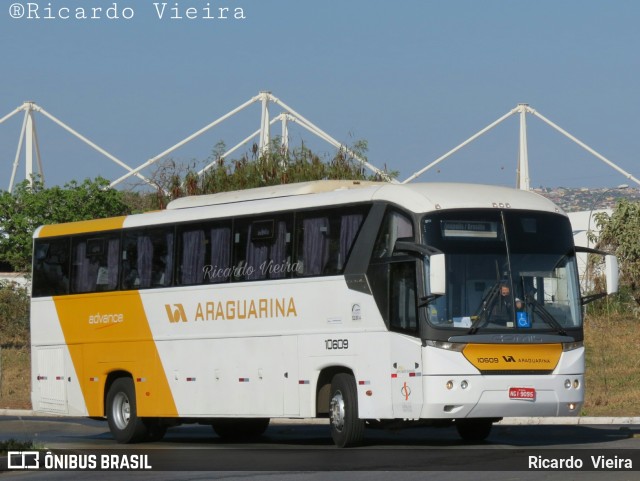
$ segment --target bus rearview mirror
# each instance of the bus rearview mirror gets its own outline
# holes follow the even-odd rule
[[[446,291],[446,279],[445,256],[444,254],[434,254],[429,257],[429,277],[430,295],[444,295]]]
[[[618,292],[618,281],[619,277],[618,262],[616,256],[612,255],[605,255],[605,273],[607,293],[608,295],[613,294]]]

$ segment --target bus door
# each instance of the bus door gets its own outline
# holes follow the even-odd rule
[[[389,327],[392,332],[390,353],[392,389],[392,398],[394,417],[401,419],[416,419],[420,417],[423,401],[422,376],[422,355],[421,342],[418,336],[418,315],[416,287],[416,264],[415,259],[401,262],[389,263]]]

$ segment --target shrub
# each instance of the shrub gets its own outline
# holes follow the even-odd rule
[[[12,281],[0,281],[0,347],[17,347],[29,345],[29,319],[30,301],[28,288],[20,285]]]

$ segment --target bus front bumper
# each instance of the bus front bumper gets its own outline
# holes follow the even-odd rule
[[[580,374],[552,374],[550,375],[495,375],[423,376],[424,400],[421,419],[528,417],[579,416],[584,400],[584,376]]]

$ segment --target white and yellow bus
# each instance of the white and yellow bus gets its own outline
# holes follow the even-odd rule
[[[106,418],[114,438],[121,443],[160,439],[169,426],[187,422],[209,423],[221,437],[238,438],[262,435],[271,418],[329,418],[331,436],[338,447],[360,444],[366,427],[455,424],[463,439],[480,440],[487,437],[493,423],[503,417],[579,415],[584,398],[584,355],[581,298],[572,233],[567,216],[549,200],[533,193],[500,187],[463,184],[395,184],[349,181],[319,181],[184,198],[173,201],[165,211],[39,227],[34,234],[33,293],[31,309],[32,409],[45,413]],[[615,290],[617,267],[614,262],[607,275],[611,291]]]

